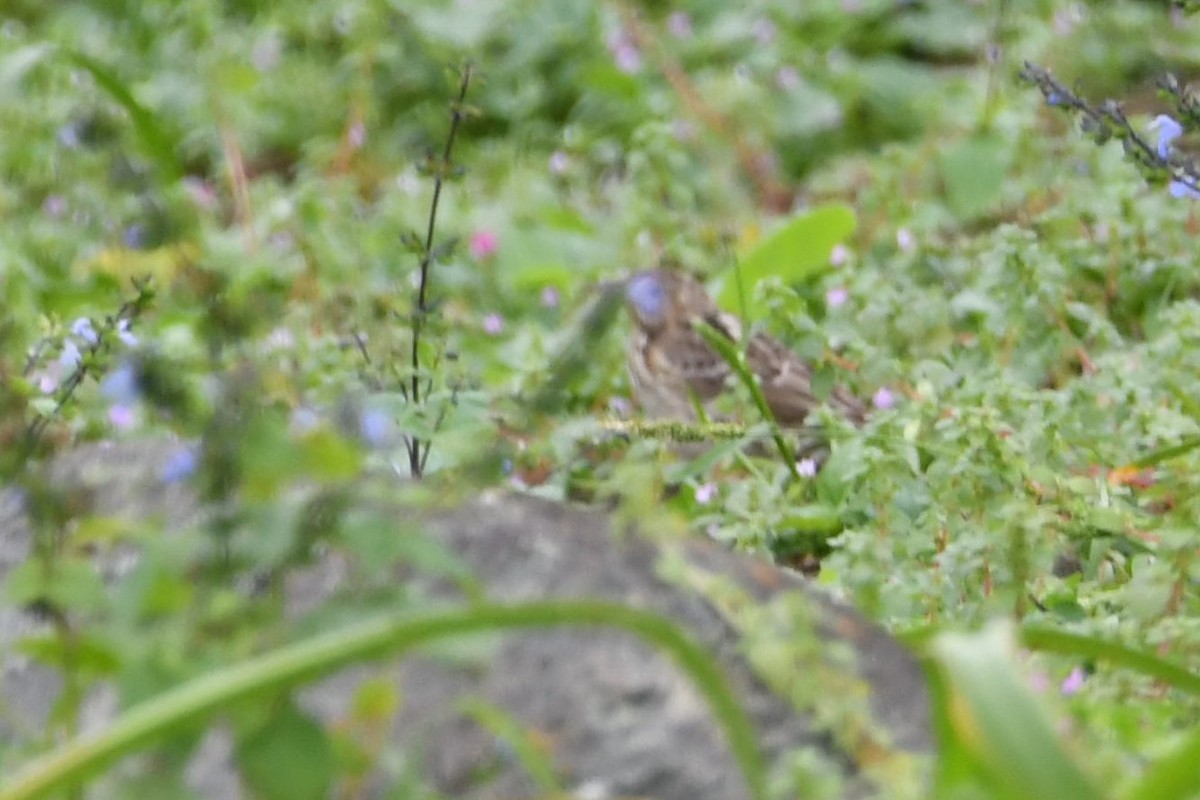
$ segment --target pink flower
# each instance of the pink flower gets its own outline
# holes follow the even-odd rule
[[[616,396],[611,398],[608,403],[609,409],[617,416],[621,418],[628,418],[632,412],[632,403],[625,397]]]
[[[828,291],[826,297],[826,303],[829,308],[837,308],[845,304],[849,296],[848,291],[843,287],[836,287]]]
[[[817,465],[815,459],[806,457],[801,459],[797,463],[797,472],[801,477],[808,478],[814,477],[817,473]]]
[[[896,233],[896,239],[898,248],[905,252],[913,250],[916,244],[913,234],[906,228],[899,228]]]
[[[641,54],[631,39],[622,31],[618,31],[608,37],[607,46],[618,70],[627,74],[632,74],[641,70]]]
[[[706,505],[712,501],[717,495],[717,487],[715,483],[709,482],[696,487],[694,494],[696,502],[701,505]]]
[[[111,406],[108,411],[109,420],[114,427],[120,430],[128,430],[134,426],[136,419],[136,413],[134,407],[128,404],[120,403]]]
[[[755,38],[760,45],[769,45],[775,38],[777,30],[774,24],[771,20],[764,18],[758,18],[753,24],[753,31]]]
[[[1086,675],[1084,671],[1081,667],[1075,667],[1063,682],[1060,687],[1061,693],[1066,696],[1070,696],[1079,692],[1082,688],[1086,679]]]
[[[495,336],[503,332],[505,325],[503,317],[496,313],[490,313],[483,319],[483,328],[486,333]]]
[[[469,243],[469,251],[472,258],[479,261],[487,259],[494,255],[498,248],[498,239],[495,233],[487,230],[480,230],[471,235]]]
[[[801,82],[800,76],[796,68],[790,65],[779,68],[775,76],[775,81],[778,88],[785,91],[789,91],[795,89],[800,86]]]
[[[874,407],[881,410],[885,410],[893,408],[896,404],[896,400],[894,394],[890,390],[885,387],[881,387],[874,395],[872,401]]]
[[[667,28],[671,35],[677,38],[681,39],[690,37],[692,33],[692,25],[690,17],[686,12],[676,11],[669,15],[667,21]]]
[[[848,260],[850,253],[849,249],[843,244],[839,243],[832,248],[829,260],[830,265],[834,267],[840,267]]]

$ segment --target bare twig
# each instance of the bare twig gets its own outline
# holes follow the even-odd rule
[[[439,253],[435,251],[434,240],[438,208],[443,185],[452,172],[451,154],[458,130],[466,115],[465,100],[472,74],[472,66],[468,63],[462,68],[458,97],[451,106],[451,125],[440,160],[432,165],[434,187],[426,233],[421,252],[420,273],[416,306],[411,316],[411,368],[410,383],[406,391],[409,402],[419,405],[422,401],[422,388],[420,354],[421,337],[430,307],[429,296],[430,270]],[[420,477],[424,468],[432,442],[414,436],[406,439],[411,474],[415,477]],[[433,383],[428,379],[424,386],[426,398]]]

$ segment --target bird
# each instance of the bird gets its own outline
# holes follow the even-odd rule
[[[736,374],[724,358],[712,348],[694,326],[697,319],[744,348],[747,366],[759,378],[762,394],[777,423],[784,428],[806,428],[809,415],[823,403],[812,391],[812,367],[779,341],[764,332],[755,331],[743,342],[743,323],[734,315],[720,310],[698,279],[679,269],[660,268],[634,273],[625,282],[625,301],[633,323],[627,349],[628,370],[635,399],[646,418],[697,421],[697,404],[708,409],[736,383]],[[831,407],[855,425],[862,425],[866,417],[866,405],[843,386],[836,386],[826,399]]]

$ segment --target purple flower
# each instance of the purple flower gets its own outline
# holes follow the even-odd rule
[[[826,297],[826,303],[829,308],[837,308],[843,305],[847,302],[849,295],[847,290],[843,287],[836,287],[828,291]]]
[[[798,88],[801,84],[801,79],[798,70],[794,67],[789,65],[779,68],[775,75],[775,82],[778,88],[785,91],[789,91]]]
[[[363,122],[360,120],[353,123],[347,132],[347,140],[353,149],[361,149],[366,140],[366,128]]]
[[[1150,131],[1157,131],[1158,137],[1156,144],[1156,152],[1160,158],[1166,159],[1169,155],[1172,143],[1184,134],[1181,124],[1168,115],[1160,114],[1151,122]]]
[[[623,31],[618,31],[608,37],[607,46],[618,70],[627,74],[637,73],[641,67],[641,55],[636,46]]]
[[[686,12],[677,11],[670,14],[667,19],[667,28],[671,35],[678,39],[689,38],[692,34],[692,25],[690,17]]]
[[[1053,91],[1046,95],[1046,101],[1049,106],[1057,106],[1062,105],[1063,99],[1059,93]]]
[[[494,255],[498,248],[498,239],[495,233],[490,231],[483,230],[475,232],[471,235],[469,243],[469,250],[470,254],[474,259],[482,261]]]
[[[1063,682],[1060,687],[1061,693],[1066,696],[1070,696],[1079,692],[1082,688],[1086,679],[1086,675],[1084,671],[1081,667],[1075,667]]]
[[[614,396],[608,402],[608,407],[614,414],[621,418],[628,418],[632,412],[632,405],[628,398],[618,396]]]
[[[45,198],[42,207],[43,213],[53,219],[61,218],[67,209],[67,204],[64,198],[58,195],[50,195]]]
[[[146,226],[141,223],[132,223],[125,228],[122,237],[123,243],[126,248],[134,250],[138,250],[146,248],[148,243],[148,232]]]
[[[696,502],[701,505],[707,505],[717,496],[717,485],[712,482],[708,482],[696,487],[694,494]]]
[[[897,402],[894,395],[887,387],[882,387],[873,394],[872,402],[875,408],[882,410],[887,410],[893,408]]]
[[[807,478],[815,477],[817,473],[817,462],[812,458],[807,457],[799,460],[796,465],[798,474],[802,477]]]
[[[216,209],[219,204],[219,199],[216,191],[213,186],[199,178],[189,176],[184,178],[182,184],[190,199],[201,209],[208,211]]]
[[[497,313],[492,312],[483,319],[483,328],[486,333],[495,336],[500,334],[504,331],[505,323],[503,317]]]
[[[850,253],[849,249],[843,244],[839,243],[832,248],[830,255],[829,262],[831,266],[836,267],[842,266],[848,260]]]
[[[776,27],[771,20],[764,18],[759,18],[753,24],[753,31],[756,41],[761,45],[768,45],[773,41],[776,35],[777,31]]]
[[[542,289],[540,300],[542,307],[549,309],[553,309],[557,308],[560,302],[560,295],[558,289],[553,286],[547,286]]]
[[[570,158],[563,150],[556,150],[550,155],[548,167],[551,174],[558,175],[562,175],[566,173],[570,166]]]
[[[133,427],[136,421],[136,408],[131,404],[119,403],[111,406],[108,411],[108,417],[111,424],[116,428],[120,430],[127,430]]]
[[[906,252],[910,251],[914,248],[916,243],[913,234],[906,228],[899,228],[896,233],[896,239],[899,249]]]
[[[162,467],[161,478],[167,484],[179,483],[191,477],[195,472],[199,463],[198,451],[193,447],[181,447],[170,456]]]

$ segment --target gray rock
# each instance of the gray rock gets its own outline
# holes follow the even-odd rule
[[[924,676],[912,656],[883,631],[788,571],[728,552],[709,541],[656,543],[637,532],[616,532],[607,513],[509,493],[490,492],[449,511],[409,512],[474,573],[488,600],[510,602],[564,598],[601,598],[669,617],[717,658],[754,727],[777,782],[784,787],[789,753],[807,747],[843,774],[845,796],[876,795],[876,783],[864,777],[860,762],[927,756],[933,749]],[[507,746],[461,711],[461,702],[474,697],[507,712],[542,743],[564,786],[578,797],[642,797],[725,800],[749,797],[743,777],[704,699],[669,657],[630,633],[608,629],[563,627],[491,635],[471,649],[476,658],[447,659],[425,651],[387,666],[405,700],[393,726],[394,752],[411,761],[427,781],[449,796],[484,799],[542,795]],[[53,468],[58,481],[87,488],[94,512],[159,519],[169,531],[197,517],[194,500],[184,488],[163,486],[157,475],[176,444],[158,442],[92,445],[72,452]],[[13,653],[12,644],[40,624],[20,609],[0,606],[0,742],[18,743],[41,728],[61,685],[54,673]],[[759,645],[771,646],[769,620],[794,622],[798,608],[816,635],[796,666],[809,689],[792,691],[787,676],[755,671],[747,655]],[[188,767],[188,781],[202,797],[242,797],[227,732],[219,724],[210,729]],[[351,572],[336,548],[286,580],[289,614],[298,617],[345,589]],[[328,722],[344,718],[356,687],[368,676],[379,679],[379,666],[347,668],[302,690],[301,705]],[[29,536],[16,494],[0,491],[0,580],[29,554]],[[828,716],[821,704],[860,694],[873,721],[846,734],[846,726],[815,724]],[[405,584],[436,597],[466,602],[452,581],[409,572]],[[108,581],[119,581],[129,568],[129,552],[100,558],[98,565]],[[115,713],[111,701],[85,703],[85,729],[102,725]],[[371,796],[379,796],[399,768],[393,759],[370,786]]]

